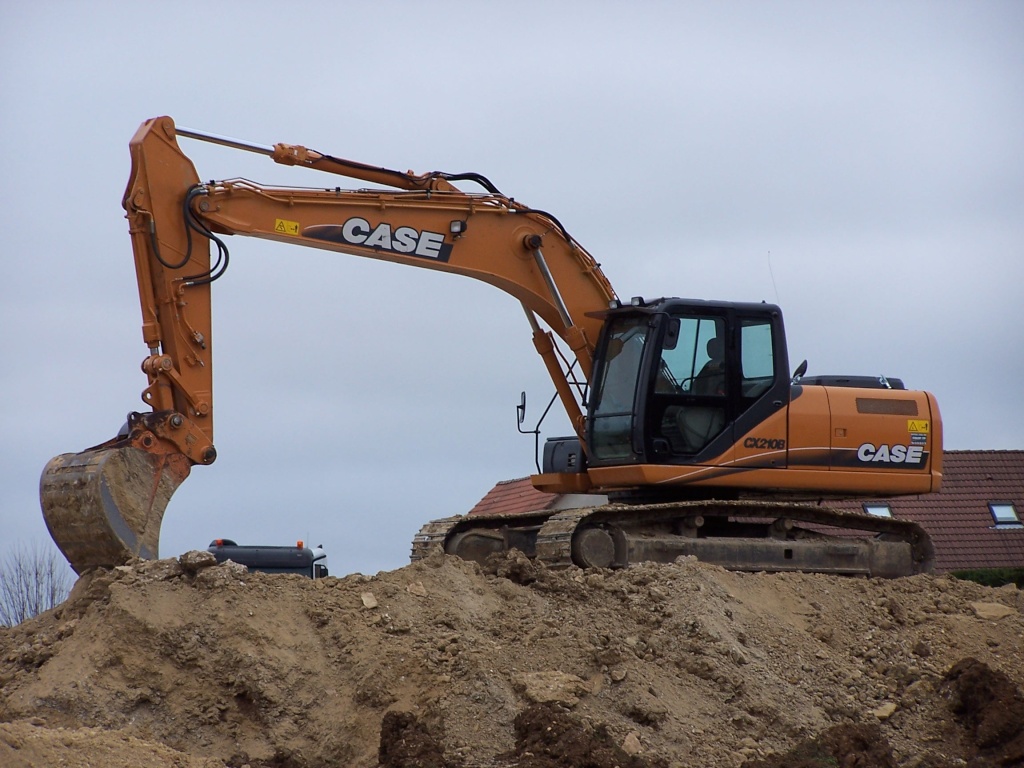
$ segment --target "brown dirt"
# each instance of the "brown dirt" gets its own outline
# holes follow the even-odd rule
[[[635,768],[825,766],[936,768],[1023,766],[1024,593],[1012,587],[996,589],[929,575],[889,581],[794,574],[736,574],[692,561],[611,572],[549,571],[517,556],[495,559],[486,568],[439,555],[392,572],[319,580],[250,574],[232,564],[207,567],[201,554],[181,559],[136,563],[82,578],[65,605],[16,627],[0,630],[0,766],[99,766],[155,768],[323,768],[334,766],[433,768]]]

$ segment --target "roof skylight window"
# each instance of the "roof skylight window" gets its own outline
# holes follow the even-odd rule
[[[989,502],[988,506],[996,525],[1000,527],[1005,526],[1021,527],[1021,521],[1014,504],[1011,502]]]
[[[888,503],[873,503],[867,502],[862,505],[864,512],[870,515],[889,518],[893,517],[891,508]]]

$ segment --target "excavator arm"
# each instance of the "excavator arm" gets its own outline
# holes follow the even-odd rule
[[[149,383],[141,395],[151,412],[131,414],[117,438],[85,451],[56,457],[45,468],[41,481],[41,504],[50,533],[76,571],[121,563],[134,556],[157,557],[160,524],[169,498],[195,465],[215,461],[213,418],[213,332],[211,320],[211,287],[228,269],[229,252],[223,236],[245,235],[465,275],[494,285],[521,301],[533,331],[533,340],[582,443],[585,433],[577,383],[551,336],[558,335],[577,358],[582,379],[589,379],[602,319],[597,315],[617,298],[597,263],[552,216],[507,198],[478,174],[406,173],[343,160],[294,145],[265,147],[176,127],[168,116],[145,121],[131,141],[131,174],[123,201],[132,242],[142,315],[142,334],[149,353],[141,365]],[[267,187],[242,179],[201,183],[193,164],[177,144],[179,135],[267,155],[278,163],[303,166],[391,189],[293,188]],[[470,194],[455,187],[455,181],[476,182],[485,191]]]

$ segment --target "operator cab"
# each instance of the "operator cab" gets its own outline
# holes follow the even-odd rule
[[[781,311],[776,305],[675,299],[662,299],[648,303],[636,299],[632,305],[608,309],[594,364],[594,386],[589,399],[587,438],[590,449],[587,466],[617,466],[625,464],[697,464],[727,451],[737,438],[789,403],[790,379]]]

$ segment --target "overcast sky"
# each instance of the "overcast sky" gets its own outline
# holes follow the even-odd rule
[[[886,374],[939,397],[948,449],[1024,449],[1024,329],[1024,2],[1005,2],[373,2],[78,3],[40,0],[0,5],[0,127],[4,278],[0,285],[0,555],[14,542],[50,544],[38,504],[38,474],[49,458],[112,438],[129,410],[142,410],[144,344],[127,226],[120,203],[129,170],[128,142],[142,120],[166,113],[185,126],[265,144],[295,143],[346,158],[401,169],[482,172],[510,197],[553,213],[598,259],[619,294],[780,302],[785,313],[792,363],[808,358],[810,374]],[[262,544],[323,543],[334,573],[373,572],[405,565],[412,536],[429,519],[465,512],[497,482],[533,471],[533,440],[516,432],[515,404],[525,388],[533,420],[553,393],[518,303],[493,287],[455,276],[234,237],[230,270],[214,287],[217,463],[195,469],[169,505],[160,546],[164,557],[206,546],[215,536]],[[181,140],[203,179],[245,177],[268,183],[320,186],[319,173],[277,166],[265,158]],[[567,432],[564,418],[549,418],[545,436]]]

